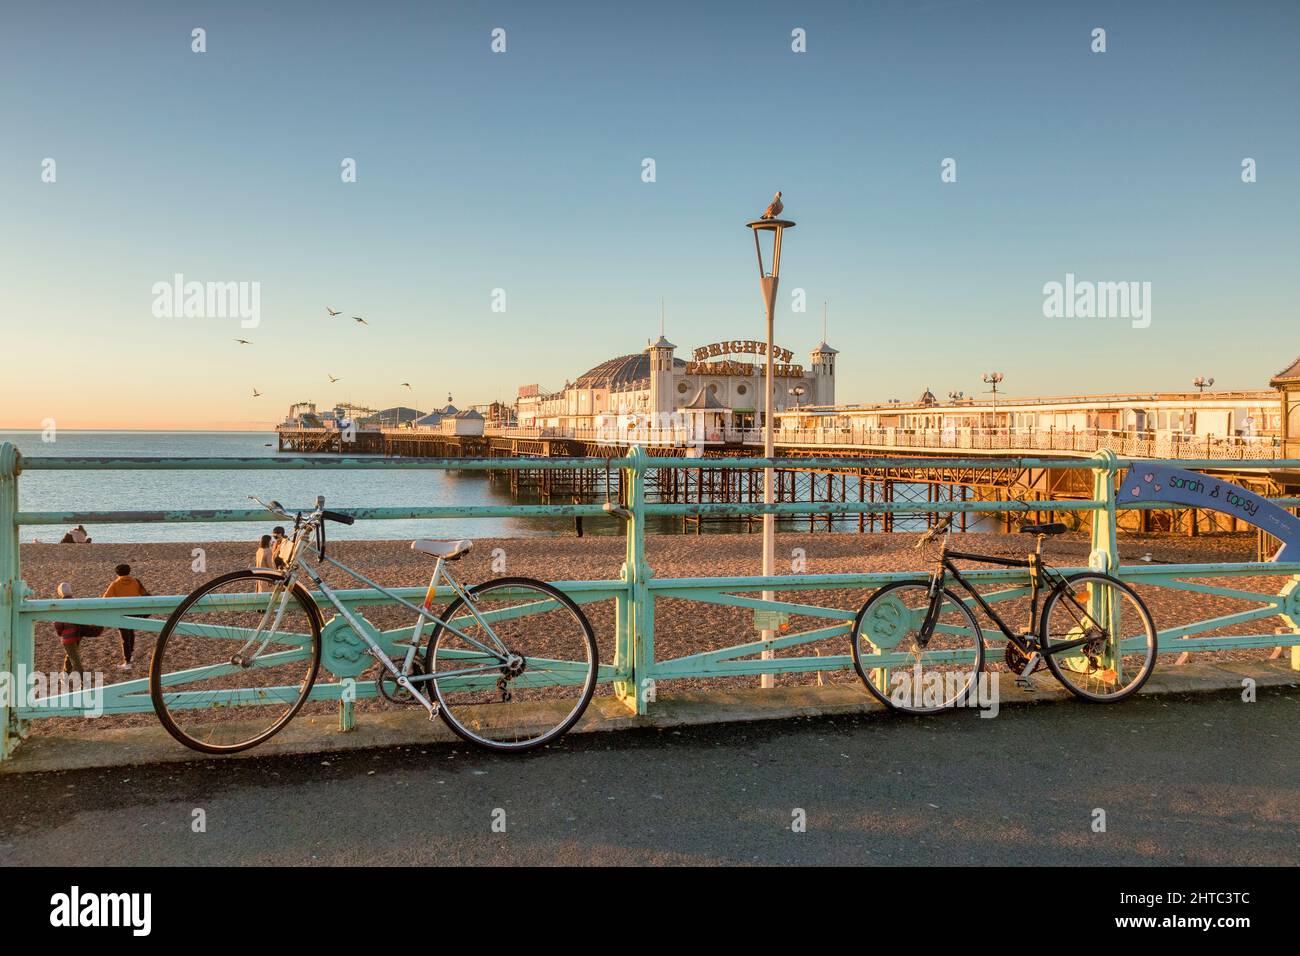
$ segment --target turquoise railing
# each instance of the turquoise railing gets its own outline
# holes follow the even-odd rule
[[[800,469],[1007,467],[1090,470],[1094,488],[1091,500],[903,502],[814,502],[675,504],[647,501],[646,474],[652,469],[701,467],[701,460],[650,457],[635,447],[616,466],[623,470],[629,513],[624,560],[615,578],[554,582],[580,604],[610,600],[615,603],[615,659],[600,666],[600,678],[631,711],[643,715],[653,705],[657,681],[835,670],[852,666],[847,644],[854,610],[752,596],[756,592],[863,589],[917,576],[915,571],[696,578],[656,578],[646,554],[646,521],[655,516],[930,513],[1079,512],[1090,518],[1092,568],[1107,569],[1132,583],[1242,600],[1249,608],[1159,630],[1162,654],[1266,647],[1291,650],[1290,665],[1300,670],[1300,561],[1120,566],[1116,537],[1119,510],[1178,506],[1121,504],[1116,497],[1116,477],[1131,462],[1102,451],[1091,460],[1027,459],[709,459],[706,467],[744,469],[770,466]],[[19,543],[20,526],[129,523],[265,522],[262,509],[146,511],[28,512],[19,509],[19,480],[23,471],[138,470],[424,469],[492,471],[516,468],[605,469],[606,459],[493,459],[255,458],[239,459],[22,457],[11,443],[0,444],[0,671],[9,676],[11,692],[0,700],[0,759],[8,756],[35,719],[86,713],[84,696],[73,690],[35,705],[14,692],[15,675],[34,671],[36,624],[57,620],[159,632],[164,620],[135,615],[166,615],[184,596],[104,599],[37,600],[22,580]],[[667,660],[656,659],[654,644],[655,603],[659,600],[682,600],[810,618],[820,623],[811,629]],[[387,508],[351,507],[345,509],[362,520],[536,516],[603,516],[597,504],[443,506]],[[136,678],[105,686],[96,703],[105,714],[150,711],[146,678]],[[314,700],[339,700],[341,727],[349,728],[355,720],[351,700],[375,696],[374,682],[320,682],[311,693]],[[973,582],[1004,587],[985,596],[990,602],[1011,600],[1025,595],[1026,573],[1013,568],[969,571]],[[331,654],[332,642],[349,640],[342,628],[326,626],[321,666],[338,678],[357,676],[342,660],[356,656]],[[833,656],[787,656],[762,659],[759,655],[844,636],[846,653]],[[1299,468],[1300,461],[1180,460],[1185,469]],[[1224,586],[1222,579],[1286,577],[1286,584],[1276,592]],[[349,590],[339,594],[350,610],[391,603],[370,590]],[[1260,633],[1224,635],[1212,632],[1275,618],[1282,624]],[[423,597],[423,587],[395,589],[406,599]],[[1286,507],[1300,506],[1300,499],[1271,499]],[[1001,634],[985,629],[991,644],[1000,644]]]

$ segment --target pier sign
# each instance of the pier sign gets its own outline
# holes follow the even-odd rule
[[[693,357],[696,362],[704,362],[710,359],[731,354],[746,354],[765,355],[767,350],[766,342],[754,340],[732,340],[699,347],[694,350]],[[773,358],[775,362],[789,363],[794,356],[791,350],[773,346]]]
[[[1300,519],[1264,498],[1237,485],[1206,475],[1175,468],[1164,462],[1143,462],[1132,465],[1121,486],[1120,504],[1153,501],[1169,502],[1215,511],[1236,517],[1268,533],[1282,542],[1282,547],[1270,560],[1293,560],[1300,557]]]

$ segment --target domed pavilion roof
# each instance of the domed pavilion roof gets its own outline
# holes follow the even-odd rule
[[[610,359],[594,367],[580,376],[573,384],[577,388],[611,387],[622,386],[649,379],[650,373],[650,355],[646,352],[641,352]],[[674,363],[675,368],[684,368],[687,363],[683,360],[675,358]]]

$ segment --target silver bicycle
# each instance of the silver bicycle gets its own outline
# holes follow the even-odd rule
[[[251,499],[294,525],[279,569],[243,569],[213,578],[186,597],[169,617],[159,635],[150,667],[150,691],[155,711],[170,735],[187,746],[208,754],[228,754],[255,747],[281,730],[308,701],[321,665],[323,629],[347,629],[351,633],[330,635],[336,671],[359,671],[367,653],[377,659],[376,693],[390,701],[424,706],[466,741],[497,751],[523,751],[556,740],[577,722],[592,697],[598,674],[598,654],[592,627],[578,605],[551,584],[522,577],[498,578],[467,589],[456,581],[447,566],[471,550],[472,540],[415,540],[410,547],[436,559],[422,606],[415,605],[326,554],[325,522],[353,523],[353,516],[326,510],[320,496],[313,511],[290,514],[280,503]],[[412,626],[383,632],[352,609],[366,600],[342,599],[321,575],[326,564],[418,615]],[[445,581],[455,598],[439,615],[431,608],[440,581]],[[327,625],[310,586],[338,613]]]

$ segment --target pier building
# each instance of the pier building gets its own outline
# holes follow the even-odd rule
[[[640,352],[616,357],[596,365],[555,392],[545,392],[537,383],[519,387],[516,409],[517,430],[522,434],[605,437],[611,440],[617,436],[672,439],[671,435],[688,433],[696,437],[703,426],[706,444],[726,444],[728,436],[745,435],[763,427],[766,342],[750,339],[727,340],[696,347],[686,359],[676,355],[677,346],[663,336]],[[835,400],[835,360],[838,351],[823,342],[811,351],[806,366],[787,348],[774,348],[775,407],[780,412],[804,404],[833,405]]]

